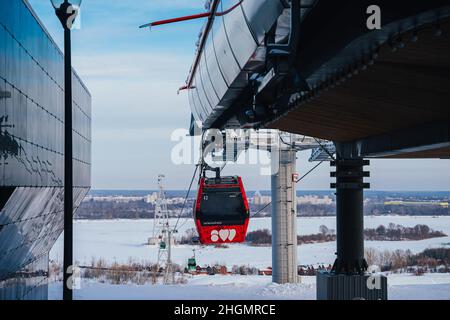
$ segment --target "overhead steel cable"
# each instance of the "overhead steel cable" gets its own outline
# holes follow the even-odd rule
[[[261,209],[252,215],[251,214],[251,218],[255,217],[256,216],[263,211],[273,203],[271,202],[270,202]]]
[[[295,183],[299,183],[300,182],[317,169],[320,165],[324,163],[326,161],[321,161],[310,170],[302,176],[302,177],[295,181]],[[272,204],[272,201],[271,201],[261,209],[252,215],[251,214],[251,218],[255,217],[256,216],[263,211]]]
[[[187,203],[188,198],[192,188],[198,169],[199,165],[196,165],[195,168],[190,184],[184,200],[183,206],[178,216],[177,221],[173,229],[173,231],[176,231],[180,220],[181,218]]]
[[[295,183],[299,183],[300,182],[310,174],[322,164],[326,161],[322,161],[317,164],[310,170],[302,176],[302,177],[295,181]]]

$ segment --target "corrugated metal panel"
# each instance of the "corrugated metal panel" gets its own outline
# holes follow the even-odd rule
[[[336,275],[328,273],[318,273],[317,278],[317,300],[388,300],[387,277],[378,275]],[[372,282],[373,288],[369,287],[368,282]]]
[[[197,120],[203,119],[204,123],[212,123],[225,110],[231,106],[242,91],[248,84],[247,69],[255,67],[259,62],[261,54],[255,63],[253,58],[258,48],[258,42],[276,21],[283,8],[280,0],[247,0],[226,15],[215,17],[211,30],[204,31],[209,32],[204,49],[200,54],[206,56],[201,58],[195,74],[199,100],[203,107],[199,108],[195,99],[190,99],[192,112]],[[225,11],[237,4],[239,0],[222,0],[217,11]],[[198,77],[198,73],[202,78],[201,86]],[[212,89],[217,96],[217,100],[212,94]],[[207,78],[205,72],[209,73]],[[211,88],[208,81],[211,81]]]

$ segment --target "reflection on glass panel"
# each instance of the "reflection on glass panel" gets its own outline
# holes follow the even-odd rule
[[[48,261],[48,252],[61,233],[63,222],[63,208],[64,140],[64,60],[61,52],[31,13],[27,2],[16,0],[1,0],[0,5],[0,192],[5,195],[5,189],[10,191],[2,201],[0,211],[0,299],[45,299],[47,295]],[[90,188],[91,95],[75,73],[73,77],[74,180],[74,200],[77,207]]]

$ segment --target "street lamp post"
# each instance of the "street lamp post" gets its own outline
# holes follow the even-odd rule
[[[64,146],[64,247],[63,270],[63,300],[73,300],[72,282],[73,266],[73,177],[73,152],[72,119],[72,74],[71,51],[71,29],[77,15],[82,0],[73,0],[70,2],[67,0],[51,0],[52,5],[64,29],[64,55],[65,75],[64,77],[65,81],[64,85],[65,91],[65,104],[64,121],[65,125]]]

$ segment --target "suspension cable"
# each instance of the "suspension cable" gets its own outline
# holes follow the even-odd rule
[[[270,202],[261,209],[255,213],[251,215],[251,218],[253,218],[263,211],[267,208],[272,204],[272,201]]]
[[[299,183],[300,182],[310,174],[322,164],[325,162],[323,161],[321,161],[310,170],[302,176],[302,177],[295,181],[295,183]]]
[[[183,206],[179,214],[175,225],[173,229],[173,231],[176,231],[178,226],[178,224],[181,218],[187,203],[188,198],[192,188],[198,169],[199,165],[196,165],[195,168],[190,184],[184,200]]]
[[[321,161],[310,170],[297,180],[296,179],[295,183],[299,183],[300,182],[317,169],[320,165],[324,163],[326,161]],[[272,201],[265,206],[250,217],[252,218],[256,216],[263,211],[272,204]]]
[[[200,149],[201,157],[199,162],[196,166],[192,179],[190,183],[189,189],[184,200],[184,203],[179,215],[177,219],[177,221],[173,230],[177,230],[178,225],[183,213],[186,206],[189,195],[199,167],[201,168],[200,172],[199,173],[199,179],[200,179],[204,171],[206,164],[205,166],[205,161],[204,156],[205,158],[203,147],[204,136],[206,132],[205,130],[202,134],[201,145]],[[223,166],[219,169],[221,173],[225,168],[227,166],[227,162],[225,162]],[[181,228],[187,223],[188,219],[187,219],[180,225],[180,229]]]

